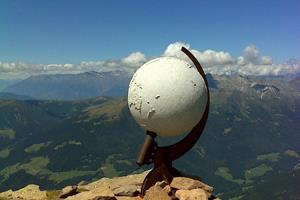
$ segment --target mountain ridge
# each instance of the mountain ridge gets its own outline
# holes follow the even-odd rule
[[[139,168],[135,163],[135,157],[144,138],[144,131],[135,123],[128,110],[126,98],[115,99],[106,97],[99,97],[86,100],[66,101],[42,100],[0,100],[0,135],[1,139],[0,150],[0,190],[20,188],[32,181],[43,188],[57,188],[84,180],[90,180],[105,177],[121,176],[135,172]],[[218,193],[228,193],[236,191],[244,187],[249,187],[282,171],[288,171],[298,162],[300,151],[298,142],[300,139],[298,135],[300,110],[299,93],[289,86],[289,82],[284,82],[276,80],[260,82],[254,79],[239,77],[214,76],[219,86],[211,90],[211,107],[208,122],[204,132],[200,139],[191,151],[174,163],[176,167],[186,173],[198,175],[216,187]],[[270,93],[261,98],[262,91],[251,88],[251,84],[255,82],[278,87],[279,91],[275,96]],[[171,143],[179,138],[173,138]],[[48,130],[43,129],[47,126]]]
[[[99,96],[106,96],[117,97],[124,96],[127,91],[127,86],[129,82],[129,74],[125,71],[99,72],[92,71],[90,72],[86,72],[75,74],[47,74],[31,76],[26,79],[9,86],[4,89],[4,92],[10,93],[18,95],[24,95],[29,96],[36,99],[53,100],[80,100],[94,97]]]

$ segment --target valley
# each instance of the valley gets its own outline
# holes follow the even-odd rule
[[[130,174],[147,169],[147,167],[140,169],[135,163],[135,157],[144,138],[144,131],[135,123],[128,110],[126,97],[92,97],[84,100],[44,100],[32,99],[26,100],[6,99],[0,100],[0,191],[20,188],[30,183],[35,183],[46,189],[54,189],[70,184],[75,184],[81,181],[90,181],[105,177],[112,177]],[[227,198],[245,196],[260,190],[262,186],[268,183],[273,184],[272,179],[283,179],[291,173],[299,162],[300,154],[299,140],[300,98],[297,81],[276,80],[262,81],[256,79],[239,76],[214,76],[210,78],[211,92],[211,106],[208,123],[203,134],[198,142],[190,152],[176,162],[175,166],[185,173],[199,176],[208,183],[214,186],[218,194]],[[171,138],[166,141],[159,140],[160,144],[172,143],[179,138]]]

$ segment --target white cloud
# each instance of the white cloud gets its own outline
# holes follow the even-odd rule
[[[220,51],[219,52],[212,50],[207,50],[203,52],[197,52],[193,51],[196,53],[196,57],[201,61],[202,59],[203,64],[210,65],[225,65],[233,63],[234,60],[232,58],[230,54],[231,53]]]
[[[228,75],[233,74],[252,75],[260,76],[265,75],[282,75],[299,73],[300,71],[300,65],[296,65],[292,66],[287,64],[283,64],[261,65],[256,65],[248,64],[243,66],[235,65],[227,65],[223,67],[210,67],[205,70],[207,72],[214,74],[220,74],[218,75],[226,74]]]
[[[249,45],[244,48],[243,54],[235,59],[227,52],[222,51],[206,50],[202,52],[191,48],[190,44],[180,42],[176,42],[169,45],[168,46],[162,56],[173,56],[188,60],[188,59],[180,50],[182,46],[183,46],[190,50],[199,61],[203,67],[205,72],[222,75],[223,74],[232,74],[236,73],[246,75],[282,75],[289,74],[300,73],[300,61],[296,59],[290,59],[287,63],[281,64],[274,64],[270,56],[261,56],[258,48],[254,45]]]
[[[272,58],[269,56],[262,56],[261,61],[262,64],[265,65],[271,65],[272,63]]]
[[[136,52],[129,54],[129,55],[121,60],[122,64],[126,65],[124,66],[133,67],[137,67],[142,65],[143,63],[147,61],[147,60],[144,54],[140,52]]]
[[[188,49],[188,50],[192,50],[190,49],[190,45],[182,42],[177,42],[169,44],[163,54],[163,56],[170,56],[177,57],[183,59],[187,59],[186,55],[181,51],[181,48],[184,47]]]
[[[240,66],[246,65],[247,63],[243,56],[239,56],[236,61],[236,64]]]
[[[168,46],[163,54],[163,56],[172,56],[187,60],[188,60],[187,56],[182,52],[181,51],[181,47],[183,46],[192,52],[194,56],[198,59],[201,64],[206,65],[224,65],[232,63],[234,61],[231,56],[230,53],[221,51],[217,51],[211,50],[209,49],[202,52],[201,52],[197,50],[193,49],[192,50],[190,45],[182,42],[174,42],[176,43],[172,43]]]
[[[289,59],[286,63],[278,64],[273,63],[271,56],[261,56],[258,48],[253,45],[246,46],[241,56],[234,58],[231,56],[229,52],[223,51],[217,51],[209,49],[204,51],[199,51],[191,47],[191,45],[183,42],[175,42],[168,45],[161,56],[173,56],[190,61],[188,57],[181,51],[181,47],[183,46],[191,51],[203,66],[205,72],[216,74],[228,74],[237,73],[247,75],[282,75],[287,74],[300,73],[300,61],[296,59]],[[78,64],[67,63],[65,64],[36,64],[24,62],[0,62],[0,78],[23,78],[32,75],[49,73],[47,74],[60,73],[77,73],[87,71],[104,71],[125,70],[131,73],[139,67],[150,58],[146,56],[141,52],[134,52],[121,59],[98,61],[83,61]]]
[[[254,64],[260,64],[260,60],[259,51],[257,47],[253,45],[250,45],[248,46],[244,49],[244,53],[243,57],[246,63],[251,64],[249,63]]]
[[[258,48],[254,45],[250,45],[246,46],[243,52],[243,55],[237,58],[237,64],[242,66],[247,64],[258,65],[271,65],[272,63],[272,58],[269,56],[261,56]]]

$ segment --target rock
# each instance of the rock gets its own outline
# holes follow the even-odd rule
[[[176,189],[183,190],[190,190],[200,188],[207,192],[209,194],[211,194],[213,191],[213,187],[210,186],[201,182],[202,181],[191,179],[192,178],[182,177],[174,177],[171,183],[171,187]]]
[[[177,190],[175,194],[176,197],[180,200],[208,200],[208,195],[207,197],[206,191],[202,190],[204,189],[196,188],[198,189],[186,190]]]
[[[132,197],[120,196],[115,197],[118,199],[116,200],[138,200],[138,198],[136,197]],[[141,200],[142,200],[142,199],[141,198]]]
[[[200,181],[185,177],[175,177],[170,185],[164,181],[158,182],[146,191],[144,198],[140,197],[142,182],[149,171],[144,172],[144,173],[109,179],[110,178],[103,178],[90,184],[69,186],[62,189],[62,191],[56,191],[55,196],[66,199],[67,200],[176,200],[186,200],[190,199],[195,200],[204,200],[202,199],[218,200],[212,194],[213,188],[205,184]],[[26,187],[16,191],[9,190],[0,194],[0,199],[4,198],[6,200],[47,200],[47,193],[40,190],[38,185],[28,185]],[[49,197],[53,197],[48,193]]]
[[[164,191],[163,190],[160,186],[154,185],[156,186],[153,186],[147,190],[145,195],[143,199],[146,200],[172,200],[172,198]]]
[[[47,199],[47,195],[46,191],[40,191],[39,186],[37,185],[31,184],[19,190],[15,191],[9,190],[5,192],[1,193],[0,192],[0,197],[10,199],[14,199],[37,200],[45,200]]]
[[[0,198],[7,198],[7,197],[12,195],[13,191],[11,190],[10,190],[0,193]]]
[[[83,186],[79,186],[79,189],[92,190],[92,189],[101,187],[105,186],[109,188],[115,188],[120,187],[126,185],[142,185],[142,183],[144,179],[149,172],[150,171],[146,171],[140,174],[135,174],[122,177],[118,177],[110,179],[108,178],[102,178],[99,180]]]
[[[79,193],[78,194],[73,196],[69,196],[66,200],[117,200],[113,193],[109,188],[105,187],[100,187],[92,190]]]
[[[169,195],[170,195],[170,194],[172,190],[170,186],[171,185],[166,185],[163,189],[163,191]]]
[[[162,192],[163,190],[166,194],[170,195],[171,194],[171,190],[172,190],[169,184],[165,181],[160,181],[162,182],[158,182],[154,185],[157,186],[158,186],[162,188]]]
[[[159,182],[158,182],[154,185],[161,186],[159,187],[163,188],[169,184],[165,181],[161,181]]]
[[[60,198],[67,198],[68,196],[72,196],[78,193],[77,188],[77,186],[75,185],[71,186],[68,186],[62,189],[62,195],[61,193]]]
[[[80,181],[77,185],[78,186],[82,186],[87,184],[87,182],[83,180],[84,181]]]
[[[118,196],[125,196],[132,197],[137,196],[139,192],[138,191],[138,186],[136,185],[125,185],[118,187],[112,190],[115,195]]]

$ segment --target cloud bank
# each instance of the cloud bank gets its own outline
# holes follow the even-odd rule
[[[260,55],[259,49],[254,45],[249,45],[244,48],[242,55],[234,59],[229,52],[223,51],[217,51],[209,49],[201,51],[191,48],[191,45],[183,42],[176,42],[168,45],[165,50],[160,56],[172,56],[189,61],[188,57],[179,49],[183,46],[190,50],[200,62],[203,67],[205,72],[208,73],[223,75],[235,74],[250,75],[282,75],[300,73],[300,60],[294,59],[290,59],[285,63],[277,64],[273,63],[272,58],[266,55]],[[0,78],[23,78],[31,75],[44,74],[71,73],[78,73],[88,71],[106,71],[125,70],[132,73],[144,63],[156,56],[148,57],[141,52],[134,52],[121,59],[98,61],[83,61],[77,64],[66,63],[64,64],[37,64],[19,61],[19,62],[0,62]]]
[[[254,45],[249,45],[244,48],[242,55],[236,58],[232,57],[229,52],[209,50],[206,50],[202,52],[191,48],[189,44],[184,43],[180,42],[176,42],[169,45],[166,49],[163,55],[166,56],[174,56],[183,59],[188,59],[180,50],[182,46],[190,50],[199,61],[203,67],[205,72],[208,73],[223,75],[237,74],[248,75],[255,75],[259,76],[264,75],[284,75],[291,74],[300,73],[300,60],[292,59],[282,64],[274,64],[270,56],[261,56],[258,48]]]

